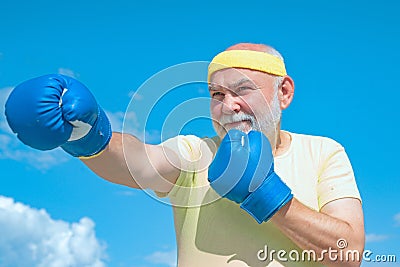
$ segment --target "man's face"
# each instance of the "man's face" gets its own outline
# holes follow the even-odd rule
[[[213,125],[218,135],[222,138],[229,130],[234,128],[243,131],[247,133],[251,130],[255,130],[262,131],[269,139],[273,146],[276,140],[277,126],[280,120],[281,111],[280,104],[274,85],[274,77],[262,72],[245,69],[240,69],[230,68],[217,71],[211,76],[209,88],[211,99],[211,113],[213,120]]]

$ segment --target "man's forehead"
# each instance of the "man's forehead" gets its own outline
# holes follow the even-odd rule
[[[211,86],[238,87],[237,86],[245,83],[249,83],[257,86],[258,79],[259,81],[260,76],[265,76],[265,73],[257,73],[258,71],[251,70],[247,69],[235,68],[228,68],[221,70],[217,71],[211,76],[210,83]]]
[[[238,87],[242,85],[248,84],[252,85],[257,86],[253,81],[246,77],[236,80],[225,80],[220,82],[216,81],[214,81],[210,82],[210,86],[211,88],[218,87],[230,88],[234,88]]]

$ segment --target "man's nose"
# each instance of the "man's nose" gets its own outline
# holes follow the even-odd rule
[[[240,111],[240,107],[239,100],[237,96],[233,96],[230,94],[226,94],[224,98],[222,108],[222,112],[225,114],[231,114],[236,113]]]

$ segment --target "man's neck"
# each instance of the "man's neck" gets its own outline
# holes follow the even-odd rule
[[[275,148],[273,152],[274,156],[279,156],[283,154],[289,149],[291,142],[291,135],[288,133],[280,129],[280,123],[279,126],[277,128],[277,133],[276,144]]]

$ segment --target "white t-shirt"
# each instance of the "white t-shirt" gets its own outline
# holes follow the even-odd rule
[[[201,139],[195,136],[180,136],[167,140],[163,144],[176,152],[181,160],[182,171],[176,183],[170,192],[161,196],[168,196],[173,206],[178,252],[178,266],[182,267],[211,266],[253,266],[320,266],[320,264],[302,260],[302,250],[283,234],[270,222],[259,224],[237,204],[231,201],[220,197],[209,185],[207,178],[208,166],[216,152],[218,143],[210,139]],[[283,154],[274,158],[275,171],[287,185],[291,188],[295,198],[312,209],[318,211],[328,202],[343,198],[360,198],[353,171],[350,162],[344,149],[341,145],[329,138],[297,134],[288,132],[291,137],[291,143],[289,149]],[[271,255],[272,250],[277,252],[281,250],[286,251],[286,256],[281,254],[279,258],[276,252]]]

